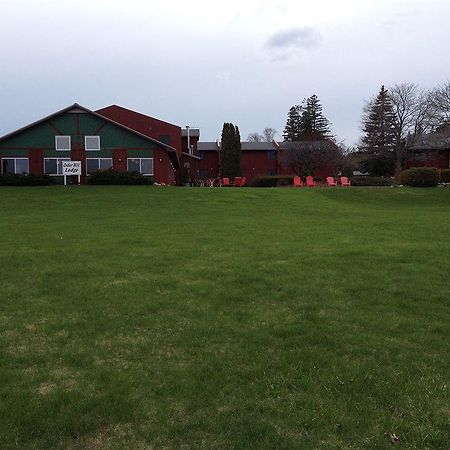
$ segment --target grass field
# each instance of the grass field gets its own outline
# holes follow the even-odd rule
[[[144,187],[0,188],[0,449],[313,449],[448,449],[449,428],[450,256],[450,189],[353,188],[349,189],[196,189]]]

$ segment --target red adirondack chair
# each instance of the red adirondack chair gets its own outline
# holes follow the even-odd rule
[[[228,177],[224,178],[222,180],[222,186],[227,187],[231,186],[230,185],[230,181]]]
[[[246,182],[246,177],[242,177],[240,186],[242,187],[245,186]]]
[[[306,179],[306,186],[309,187],[315,187],[315,182],[313,177],[311,176],[307,176]]]
[[[347,178],[349,177],[341,177],[340,180],[342,187],[350,187],[351,185],[351,181]]]
[[[300,176],[294,176],[293,181],[294,187],[302,187],[303,185],[303,183]]]
[[[240,187],[241,185],[242,177],[235,177],[234,186],[236,187]]]
[[[326,179],[328,187],[334,187],[332,186],[336,187],[337,185],[337,183],[333,177],[327,177]]]

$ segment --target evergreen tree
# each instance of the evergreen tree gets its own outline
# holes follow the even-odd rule
[[[369,102],[363,115],[363,129],[364,135],[361,140],[360,148],[366,155],[366,160],[365,167],[372,175],[385,175],[393,172],[395,163],[396,131],[396,117],[391,98],[387,89],[383,85],[379,93],[376,98]]]
[[[294,142],[299,140],[300,136],[300,113],[301,109],[299,105],[295,105],[290,108],[285,128],[283,134],[284,141]]]
[[[313,95],[302,102],[301,114],[299,124],[300,133],[299,140],[322,140],[331,137],[330,123],[326,117],[325,118],[322,112],[322,106],[317,96]]]
[[[224,123],[222,132],[221,145],[221,176],[231,177],[241,176],[241,146],[239,128],[231,123]]]

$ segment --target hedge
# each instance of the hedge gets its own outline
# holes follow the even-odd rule
[[[372,176],[367,176],[361,175],[363,176],[356,176],[350,177],[351,185],[354,186],[390,186],[394,184],[394,180],[388,178]]]
[[[265,176],[256,178],[251,182],[251,186],[256,187],[267,187],[286,186],[293,185],[293,176]]]
[[[137,172],[122,172],[116,171],[112,169],[106,170],[99,170],[94,172],[87,177],[87,183],[91,185],[149,185],[153,184],[153,177],[145,176]]]
[[[450,183],[450,169],[442,169],[440,172],[440,181],[443,183]]]
[[[440,179],[440,175],[438,169],[429,167],[420,167],[418,168],[412,168],[401,172],[400,177],[402,184],[409,186],[416,187],[434,187],[438,185]]]
[[[0,174],[0,186],[44,186],[56,184],[56,180],[48,175],[21,174]]]

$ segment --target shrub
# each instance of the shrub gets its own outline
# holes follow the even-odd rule
[[[55,184],[55,179],[47,175],[23,174],[2,174],[0,177],[0,186],[44,186],[51,185]]]
[[[286,186],[293,185],[293,176],[265,176],[256,178],[251,182],[251,186],[256,187],[267,187]]]
[[[389,186],[395,183],[393,180],[389,178],[378,177],[374,176],[367,176],[361,175],[363,176],[356,176],[350,177],[351,185],[354,186]]]
[[[353,169],[349,167],[344,167],[342,170],[341,174],[346,177],[349,178],[353,177]]]
[[[440,172],[440,181],[443,183],[450,183],[450,169],[442,169]]]
[[[420,167],[406,170],[400,173],[400,177],[402,184],[414,187],[433,187],[438,185],[439,181],[439,173],[438,169],[429,167]]]
[[[87,183],[91,185],[149,185],[153,184],[153,177],[144,176],[138,172],[122,172],[116,171],[112,169],[106,170],[99,170],[92,173],[87,179]]]

